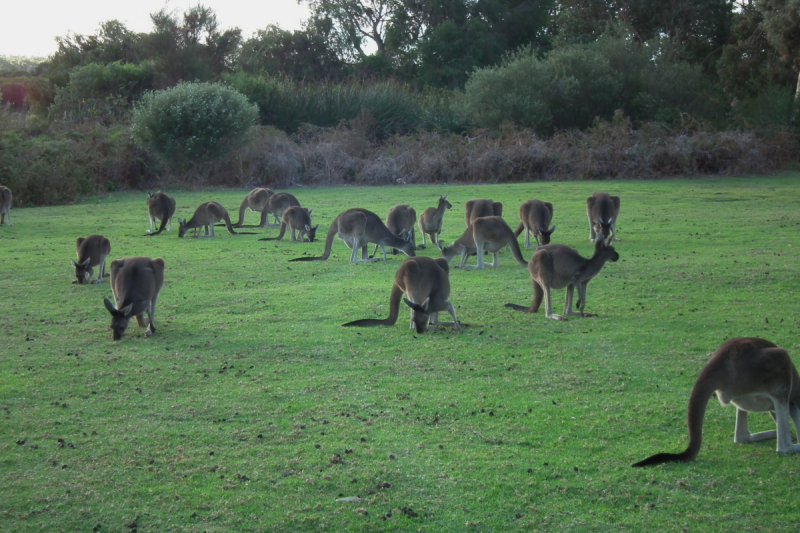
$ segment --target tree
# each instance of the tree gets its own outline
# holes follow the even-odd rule
[[[762,27],[770,44],[780,53],[782,57],[794,70],[799,72],[795,94],[796,98],[800,98],[800,0],[759,0],[757,6],[763,17]]]
[[[328,46],[323,35],[308,29],[290,32],[273,25],[263,30],[259,30],[255,36],[243,42],[235,63],[237,69],[252,74],[286,75],[295,79],[325,79],[341,77],[345,65]]]

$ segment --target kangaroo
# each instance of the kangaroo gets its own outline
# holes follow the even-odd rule
[[[295,206],[291,206],[283,213],[279,236],[275,237],[258,239],[260,241],[281,240],[285,234],[287,226],[291,229],[291,242],[304,242],[304,238],[308,236],[308,242],[314,242],[316,233],[319,225],[311,227],[311,220],[310,216],[314,210]],[[294,237],[297,230],[298,238]]]
[[[12,204],[13,199],[11,190],[4,186],[0,186],[0,226],[5,219],[7,226],[13,226],[10,219],[10,211]]]
[[[465,217],[466,227],[469,227],[476,218],[488,216],[502,216],[502,203],[498,202],[494,202],[490,199],[473,199],[465,202]]]
[[[416,250],[414,227],[417,221],[416,211],[411,206],[403,204],[394,206],[389,210],[386,220],[386,226],[394,235],[412,243],[412,247]],[[399,253],[396,248],[392,248],[390,253],[395,254]],[[371,258],[376,255],[379,245],[376,246]]]
[[[493,254],[493,262],[491,266],[495,267],[499,266],[498,255],[500,250],[509,246],[514,257],[521,266],[528,267],[528,262],[523,259],[520,248],[512,230],[502,218],[498,216],[478,217],[465,231],[460,238],[451,245],[442,250],[442,257],[449,263],[455,255],[461,253],[461,260],[459,268],[471,268],[484,269],[483,251],[485,250]],[[473,254],[477,254],[477,266],[466,266],[467,257]]]
[[[386,259],[385,246],[397,248],[410,257],[415,256],[411,241],[406,241],[396,236],[388,229],[377,215],[365,209],[355,208],[341,213],[332,223],[327,234],[324,253],[319,257],[304,257],[292,259],[289,261],[326,261],[330,255],[334,237],[339,236],[352,251],[350,262],[369,262],[370,260],[367,256],[367,246],[371,243],[381,246],[384,262]],[[361,260],[357,260],[359,248],[362,251]]]
[[[597,315],[584,312],[587,285],[599,272],[607,261],[617,262],[619,255],[610,244],[605,241],[602,234],[598,234],[595,242],[594,253],[591,259],[582,258],[576,250],[561,244],[550,244],[539,247],[531,258],[528,267],[534,291],[533,301],[530,308],[510,303],[504,306],[520,311],[531,313],[537,313],[544,295],[547,318],[566,321],[565,317],[552,313],[551,289],[567,288],[564,314],[585,317],[596,317]],[[578,289],[578,299],[576,303],[579,312],[572,312],[573,289],[576,285]]]
[[[299,207],[300,204],[296,197],[288,193],[277,193],[270,198],[267,210],[262,212],[261,221],[261,225],[262,227],[279,225],[283,214],[289,207]],[[268,212],[273,215],[275,223],[270,225],[268,222]]]
[[[238,221],[232,227],[242,227],[245,213],[248,208],[253,212],[259,212],[262,216],[262,223],[258,224],[263,226],[264,213],[268,206],[269,200],[275,193],[267,188],[255,188],[248,194],[240,205]]]
[[[390,326],[395,324],[398,319],[400,302],[404,293],[408,296],[404,301],[411,309],[411,328],[420,334],[427,331],[429,323],[435,325],[453,325],[459,332],[461,328],[457,320],[454,308],[449,299],[450,293],[449,270],[447,262],[443,258],[434,259],[424,256],[407,258],[397,271],[391,291],[389,317],[385,319],[362,319],[342,324],[346,327],[355,326],[362,327],[384,325]],[[440,311],[448,311],[453,319],[453,323],[440,323],[437,316]]]
[[[77,262],[70,260],[71,264],[75,270],[76,281],[71,282],[74,284],[87,284],[92,277],[94,272],[92,267],[99,266],[98,278],[90,282],[93,284],[99,283],[103,281],[105,261],[111,250],[110,241],[101,235],[90,235],[85,238],[78,238],[76,242],[76,248]]]
[[[164,261],[160,258],[152,259],[148,257],[129,257],[112,261],[110,267],[110,282],[115,302],[113,305],[106,297],[104,301],[105,306],[112,316],[111,327],[113,340],[120,340],[127,328],[131,317],[135,316],[140,327],[150,327],[144,334],[150,337],[155,331],[154,320],[156,304],[164,281]],[[146,312],[149,320],[143,319]]]
[[[149,215],[150,229],[146,235],[158,235],[164,230],[168,223],[167,231],[171,231],[171,224],[176,208],[176,203],[174,199],[159,191],[152,194],[148,192],[148,198],[147,202]],[[154,234],[154,222],[156,219],[160,220],[160,227]]]
[[[225,222],[226,227],[231,235],[237,234],[233,229],[228,213],[218,202],[210,201],[202,204],[197,208],[192,218],[188,221],[179,219],[179,237],[184,237],[188,230],[198,228],[204,227],[206,233],[200,237],[214,237],[214,223],[221,220]]]
[[[437,207],[435,208],[428,208],[419,216],[418,224],[423,240],[422,247],[426,246],[426,233],[430,235],[431,242],[438,247],[441,251],[443,248],[439,241],[439,236],[441,232],[443,217],[446,210],[452,208],[451,203],[447,201],[447,196],[440,196]]]
[[[594,243],[597,232],[608,236],[609,242],[613,239],[615,241],[619,241],[615,233],[615,225],[618,218],[620,207],[620,198],[617,196],[611,196],[607,193],[594,192],[592,196],[588,197],[586,202],[590,231],[590,241]]]
[[[544,202],[535,199],[531,199],[522,203],[519,210],[520,223],[514,233],[516,238],[525,230],[525,249],[531,248],[530,243],[530,236],[533,235],[536,241],[537,247],[541,245],[546,245],[550,243],[551,235],[555,230],[555,225],[547,229],[552,220],[553,212],[553,205],[549,202]]]
[[[652,466],[668,462],[686,462],[695,460],[701,448],[704,417],[707,405],[714,391],[722,406],[732,403],[737,409],[734,443],[749,443],[777,437],[777,451],[782,453],[800,452],[800,444],[792,444],[790,417],[794,424],[796,433],[800,436],[800,377],[786,350],[764,339],[752,337],[730,339],[723,343],[715,352],[695,382],[690,395],[687,412],[689,443],[685,451],[677,454],[659,453],[632,465],[634,467]],[[748,425],[748,412],[770,412],[778,429],[751,434]]]

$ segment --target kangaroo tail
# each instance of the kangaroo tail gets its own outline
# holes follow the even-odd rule
[[[285,222],[282,222],[280,227],[280,231],[278,236],[277,237],[269,238],[264,238],[258,240],[261,241],[282,240],[285,234],[287,225]]]
[[[247,197],[246,197],[241,204],[239,210],[239,214],[238,221],[232,226],[236,227],[241,227],[243,223],[246,210],[248,203]]]
[[[237,235],[232,226],[231,221],[229,216],[226,212],[224,215],[225,226],[226,225],[228,232],[232,235]]]
[[[333,241],[338,232],[338,216],[332,223],[328,232],[325,244],[325,249],[323,255],[318,257],[303,257],[292,259],[289,262],[308,261],[324,261],[328,259],[330,255]]]
[[[391,326],[396,323],[399,315],[399,311],[400,303],[403,293],[397,284],[393,284],[390,300],[390,315],[385,319],[362,319],[349,322],[342,325],[344,327],[356,326],[360,327],[383,326],[381,325]]]
[[[522,233],[525,228],[524,223],[522,222],[520,222],[518,226],[514,232],[514,236],[517,237]]]
[[[544,295],[544,292],[542,288],[536,281],[532,283],[534,292],[533,299],[531,306],[527,307],[511,303],[505,304],[505,307],[520,311],[527,313],[537,313],[540,306]]]
[[[509,240],[509,246],[511,250],[513,256],[521,266],[526,267],[528,266],[528,263],[522,256],[521,250],[517,241],[515,236],[515,238]]]
[[[634,467],[652,466],[670,462],[686,462],[693,461],[699,453],[702,442],[702,430],[705,413],[709,399],[719,386],[715,377],[716,368],[706,367],[695,382],[690,397],[687,410],[687,424],[689,436],[689,443],[685,451],[676,454],[670,453],[658,453],[632,465]]]

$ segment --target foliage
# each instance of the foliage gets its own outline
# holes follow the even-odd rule
[[[49,114],[52,119],[68,119],[76,122],[80,122],[89,118],[100,120],[108,124],[127,118],[131,108],[143,95],[147,91],[153,90],[155,81],[156,71],[152,61],[146,61],[138,64],[117,62],[105,64],[93,63],[70,70],[70,80],[67,85],[57,90],[54,102],[49,109]]]
[[[35,70],[45,59],[40,57],[32,57],[14,56],[0,55],[0,76],[2,76],[6,73],[11,73],[16,76],[18,72],[25,72],[29,73]]]
[[[198,83],[180,83],[172,88],[146,94],[134,112],[131,131],[137,144],[155,154],[174,167],[182,167],[191,162],[203,162],[226,153],[244,136],[259,115],[257,106],[250,104],[244,96],[236,90],[220,84]]]
[[[559,322],[503,308],[505,302],[531,302],[529,274],[502,251],[499,268],[480,271],[450,268],[451,300],[465,329],[413,334],[405,310],[394,327],[341,328],[347,320],[387,316],[390,287],[401,258],[353,266],[346,246],[337,239],[328,262],[287,265],[288,258],[320,253],[323,243],[257,242],[262,235],[232,236],[220,229],[214,239],[178,239],[175,230],[157,237],[141,237],[148,226],[144,192],[107,194],[59,208],[12,209],[14,227],[0,227],[0,277],[5,307],[0,319],[5,359],[0,371],[0,475],[4,481],[2,529],[23,533],[49,531],[160,531],[668,531],[795,530],[797,454],[776,454],[774,440],[734,445],[735,408],[710,401],[705,416],[702,451],[695,462],[635,470],[628,465],[659,451],[680,451],[686,444],[686,404],[692,385],[711,352],[726,338],[755,335],[785,346],[796,365],[800,363],[796,269],[799,180],[796,175],[614,182],[602,185],[622,198],[617,263],[607,265],[589,285],[586,310],[600,316]],[[449,244],[463,233],[463,203],[474,196],[504,202],[505,220],[514,228],[519,203],[534,196],[555,204],[554,240],[590,254],[584,199],[599,187],[595,181],[535,184],[291,189],[323,230],[346,206],[361,205],[383,216],[396,203],[409,203],[420,213],[445,193],[454,206],[444,217],[442,240]],[[121,342],[112,342],[102,298],[111,296],[109,284],[71,285],[76,237],[98,232],[111,239],[111,260],[138,255],[165,258],[166,280],[156,308],[156,334],[148,339],[134,322]],[[234,212],[249,189],[165,190],[178,201],[176,218],[190,216],[197,205],[212,198]],[[769,414],[750,415],[752,432],[776,428]],[[554,290],[554,307],[563,308],[565,290]],[[439,256],[431,245],[419,255]]]
[[[475,124],[481,127],[497,127],[507,122],[532,129],[541,135],[549,135],[556,129],[587,128],[595,117],[609,120],[616,109],[621,109],[637,121],[670,120],[682,112],[692,112],[711,119],[719,112],[714,103],[713,89],[697,68],[657,52],[657,47],[639,45],[625,38],[606,38],[584,45],[563,45],[553,50],[541,59],[530,49],[508,56],[501,65],[476,71],[466,85],[462,111]]]
[[[360,82],[352,80],[339,83],[330,82],[305,83],[286,78],[256,77],[241,73],[225,77],[226,82],[246,96],[258,106],[262,124],[274,126],[289,133],[297,132],[303,123],[323,127],[337,126],[340,122],[354,119],[366,110],[375,120],[371,135],[376,141],[392,135],[408,133],[421,125],[421,111],[415,92],[404,85],[394,82]]]

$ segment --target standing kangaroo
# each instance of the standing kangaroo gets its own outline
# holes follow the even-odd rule
[[[590,233],[590,241],[594,242],[597,233],[601,233],[608,236],[609,242],[612,240],[619,241],[615,233],[615,227],[620,208],[620,198],[617,196],[611,196],[607,193],[595,192],[592,196],[588,197],[586,202]]]
[[[291,242],[304,242],[304,238],[308,236],[308,242],[314,242],[316,231],[320,225],[311,226],[311,220],[310,216],[313,211],[303,207],[293,206],[284,211],[279,234],[277,237],[269,238],[262,238],[258,241],[281,240],[285,234],[287,226],[291,229]],[[295,235],[296,230],[298,234],[297,239]]]
[[[179,237],[183,237],[188,230],[204,227],[206,233],[200,237],[214,237],[214,223],[218,221],[224,221],[229,232],[232,236],[237,234],[233,229],[228,213],[218,202],[210,201],[202,204],[197,208],[192,218],[187,221],[179,219]]]
[[[90,282],[93,284],[99,283],[103,281],[104,273],[104,267],[106,259],[111,250],[110,241],[101,235],[90,235],[85,238],[78,238],[76,242],[76,248],[77,262],[70,260],[71,264],[75,270],[76,281],[72,284],[87,284],[92,277],[94,272],[92,267],[99,266],[98,278]]]
[[[494,202],[490,199],[473,199],[465,202],[465,217],[466,227],[469,227],[476,218],[490,216],[502,216],[502,203],[498,202]]]
[[[171,224],[176,208],[176,203],[174,198],[170,198],[164,193],[158,191],[152,194],[148,192],[148,198],[147,202],[149,215],[150,229],[147,233],[149,235],[158,235],[164,230],[168,223],[169,226],[167,231],[171,231]],[[154,234],[154,222],[157,218],[160,222],[160,227]]]
[[[130,257],[112,261],[110,267],[110,283],[115,301],[114,305],[106,298],[103,303],[112,316],[111,327],[113,340],[120,340],[127,328],[131,317],[135,316],[140,327],[150,327],[144,334],[150,337],[155,331],[154,320],[156,304],[164,281],[164,261],[160,258],[152,259],[148,257]],[[144,313],[148,314],[148,322],[144,318]]]
[[[289,261],[326,261],[330,255],[333,241],[337,235],[352,250],[350,262],[369,262],[367,255],[367,248],[370,243],[379,244],[383,253],[383,260],[386,260],[385,246],[390,246],[400,250],[410,257],[416,256],[411,243],[402,239],[393,234],[376,214],[365,209],[354,208],[341,213],[332,223],[327,234],[324,253],[318,257],[302,257],[293,259]],[[361,260],[357,259],[359,248],[362,254]]]
[[[439,243],[439,238],[442,228],[443,217],[446,210],[452,208],[451,203],[447,201],[447,196],[440,196],[437,207],[425,209],[419,218],[418,225],[422,235],[423,241],[422,246],[426,246],[426,233],[430,235],[431,242],[443,251],[443,246]]]
[[[10,211],[12,204],[13,199],[11,190],[4,186],[0,186],[0,226],[5,219],[7,226],[13,226],[10,219]]]
[[[460,268],[471,268],[484,269],[483,250],[493,254],[493,262],[491,266],[495,267],[499,266],[498,253],[508,245],[514,257],[521,266],[527,267],[528,263],[523,258],[517,241],[512,230],[500,216],[488,216],[475,219],[458,240],[442,250],[442,257],[449,263],[456,254],[461,254]],[[467,258],[473,254],[477,254],[477,266],[466,266]]]
[[[686,462],[695,460],[701,448],[704,417],[708,402],[715,391],[721,405],[733,404],[737,409],[734,443],[749,443],[777,437],[777,451],[782,453],[800,452],[800,444],[792,444],[790,417],[794,424],[796,433],[800,436],[800,377],[786,350],[764,339],[752,337],[730,339],[722,344],[713,355],[696,380],[690,395],[687,412],[689,443],[687,449],[681,453],[659,453],[632,465],[636,467],[652,466],[668,462]],[[748,412],[769,412],[776,423],[777,429],[751,434],[748,425]]]
[[[588,317],[596,317],[597,315],[584,312],[587,285],[599,272],[607,261],[617,262],[619,255],[612,246],[605,242],[602,234],[598,234],[595,242],[594,255],[588,259],[581,257],[576,250],[561,244],[550,244],[539,247],[531,258],[528,267],[534,291],[533,301],[530,308],[510,303],[504,306],[523,312],[537,313],[544,295],[547,318],[564,321],[565,317],[552,313],[551,289],[567,288],[564,315]],[[578,299],[576,303],[579,312],[572,312],[573,288],[578,287]]]
[[[398,319],[400,303],[403,294],[408,295],[404,301],[411,309],[411,329],[415,329],[420,334],[426,332],[429,324],[440,325],[453,325],[459,332],[461,328],[457,320],[454,308],[449,299],[450,293],[449,270],[447,262],[443,258],[434,259],[424,256],[406,258],[396,273],[390,296],[389,315],[387,319],[362,319],[343,324],[343,326],[366,326],[394,325]],[[453,323],[440,323],[437,316],[440,311],[448,311],[453,319]]]
[[[274,194],[274,192],[267,188],[256,188],[247,194],[240,206],[238,221],[232,227],[243,227],[245,213],[248,208],[253,212],[257,212],[261,213],[262,223],[259,225],[263,225],[264,212],[268,207],[269,200]]]
[[[549,202],[545,202],[535,199],[531,199],[522,203],[519,210],[520,223],[514,233],[516,238],[525,230],[525,249],[530,248],[530,236],[533,235],[536,241],[537,247],[541,245],[546,245],[550,243],[551,235],[555,230],[555,225],[547,229],[550,225],[553,215],[553,205]]]
[[[394,206],[389,210],[386,220],[386,227],[395,235],[406,241],[410,241],[414,249],[416,250],[414,227],[417,221],[416,211],[411,206],[403,204]],[[376,245],[375,249],[371,257],[376,256],[379,245]],[[399,253],[396,248],[392,248],[390,253],[395,254]]]

